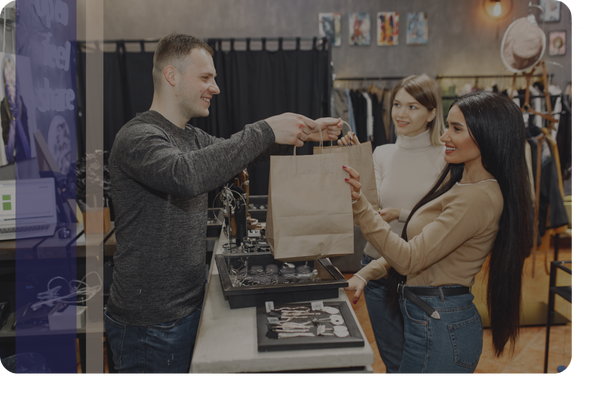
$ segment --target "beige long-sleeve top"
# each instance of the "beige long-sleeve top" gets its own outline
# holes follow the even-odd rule
[[[392,230],[395,234],[401,235],[406,220],[411,210],[417,203],[431,188],[446,164],[444,159],[445,145],[431,145],[431,132],[427,130],[414,137],[399,136],[394,144],[379,145],[373,152],[373,160],[379,204],[382,209],[389,207],[401,209],[399,218],[389,222]],[[368,241],[363,252],[373,258],[380,258],[381,256]]]
[[[412,216],[407,228],[407,242],[391,230],[389,224],[385,223],[363,196],[353,205],[354,223],[360,226],[365,237],[382,256],[361,270],[356,274],[367,281],[385,277],[391,267],[407,277],[407,285],[430,286],[453,285],[473,286],[474,279],[492,248],[499,226],[499,222],[503,207],[503,197],[498,183],[493,179],[475,184],[456,184],[446,193],[423,206]]]

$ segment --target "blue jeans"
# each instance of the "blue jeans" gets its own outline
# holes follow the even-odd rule
[[[188,373],[190,367],[193,350],[195,344],[201,312],[201,305],[192,314],[176,320],[149,326],[134,326],[122,324],[111,317],[105,309],[104,314],[104,324],[108,340],[112,350],[115,369],[119,372],[142,373]]]
[[[473,373],[477,365],[482,351],[483,339],[483,332],[481,318],[477,309],[472,302],[473,294],[468,293],[463,295],[451,296],[418,296],[424,301],[440,313],[441,319],[433,319],[423,310],[406,298],[400,298],[400,306],[404,321],[404,351],[400,367],[400,372],[407,373]]]
[[[402,316],[399,314],[391,312],[389,303],[385,300],[386,290],[386,278],[369,281],[364,290],[364,294],[369,316],[380,355],[388,373],[398,372],[403,355],[404,339],[404,330]],[[373,258],[363,253],[361,264],[362,269],[371,262]]]

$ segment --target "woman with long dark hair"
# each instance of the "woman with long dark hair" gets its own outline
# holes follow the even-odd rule
[[[446,145],[445,159],[448,164],[433,187],[411,211],[401,237],[394,233],[362,195],[359,174],[350,167],[344,167],[349,173],[347,180],[352,189],[354,220],[360,227],[365,237],[383,256],[350,278],[348,290],[354,290],[356,300],[368,281],[387,276],[392,308],[399,306],[404,322],[404,343],[400,372],[474,372],[481,354],[483,339],[481,318],[474,304],[470,289],[489,254],[489,273],[487,300],[491,321],[494,350],[499,357],[509,340],[513,347],[518,334],[523,263],[529,252],[529,215],[531,207],[530,189],[525,158],[525,129],[519,108],[507,97],[492,93],[476,92],[457,99],[450,109],[447,120],[448,128],[441,140]]]
[[[445,147],[440,140],[445,131],[441,91],[437,82],[429,76],[424,74],[408,76],[397,83],[392,91],[392,104],[391,115],[397,139],[395,143],[378,146],[373,153],[373,158],[380,214],[383,220],[390,224],[392,232],[401,235],[409,213],[417,203],[430,189],[445,166],[444,155]],[[381,358],[386,367],[386,372],[397,372],[402,358],[403,349],[402,345],[403,325],[398,313],[390,309],[386,295],[387,278],[370,280],[364,290],[364,295],[374,335]],[[371,244],[367,243],[364,249],[361,264],[362,269],[381,256]],[[358,143],[358,138],[350,132],[337,141],[339,145],[352,145]]]

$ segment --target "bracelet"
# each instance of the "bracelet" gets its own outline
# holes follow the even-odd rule
[[[355,204],[358,200],[360,200],[360,196],[362,196],[362,188],[359,192],[359,199],[354,200],[351,204]]]
[[[354,274],[353,276],[358,278],[364,282],[365,284],[365,285],[369,283],[362,277],[360,275]]]

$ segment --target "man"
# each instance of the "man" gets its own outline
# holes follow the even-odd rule
[[[319,122],[325,140],[336,139],[341,130],[341,120],[330,118],[314,121],[300,115],[287,113],[248,125],[229,139],[217,138],[187,124],[192,117],[208,116],[211,98],[219,93],[211,48],[203,41],[187,35],[171,34],[160,40],[155,51],[153,72],[154,96],[150,110],[140,114],[125,125],[117,135],[112,148],[109,161],[118,247],[114,259],[113,283],[105,312],[105,327],[117,370],[121,372],[188,372],[199,321],[206,275],[205,248],[207,209],[207,193],[225,183],[252,162],[267,161],[270,154],[283,154],[307,140],[320,140],[320,133],[314,133]]]

